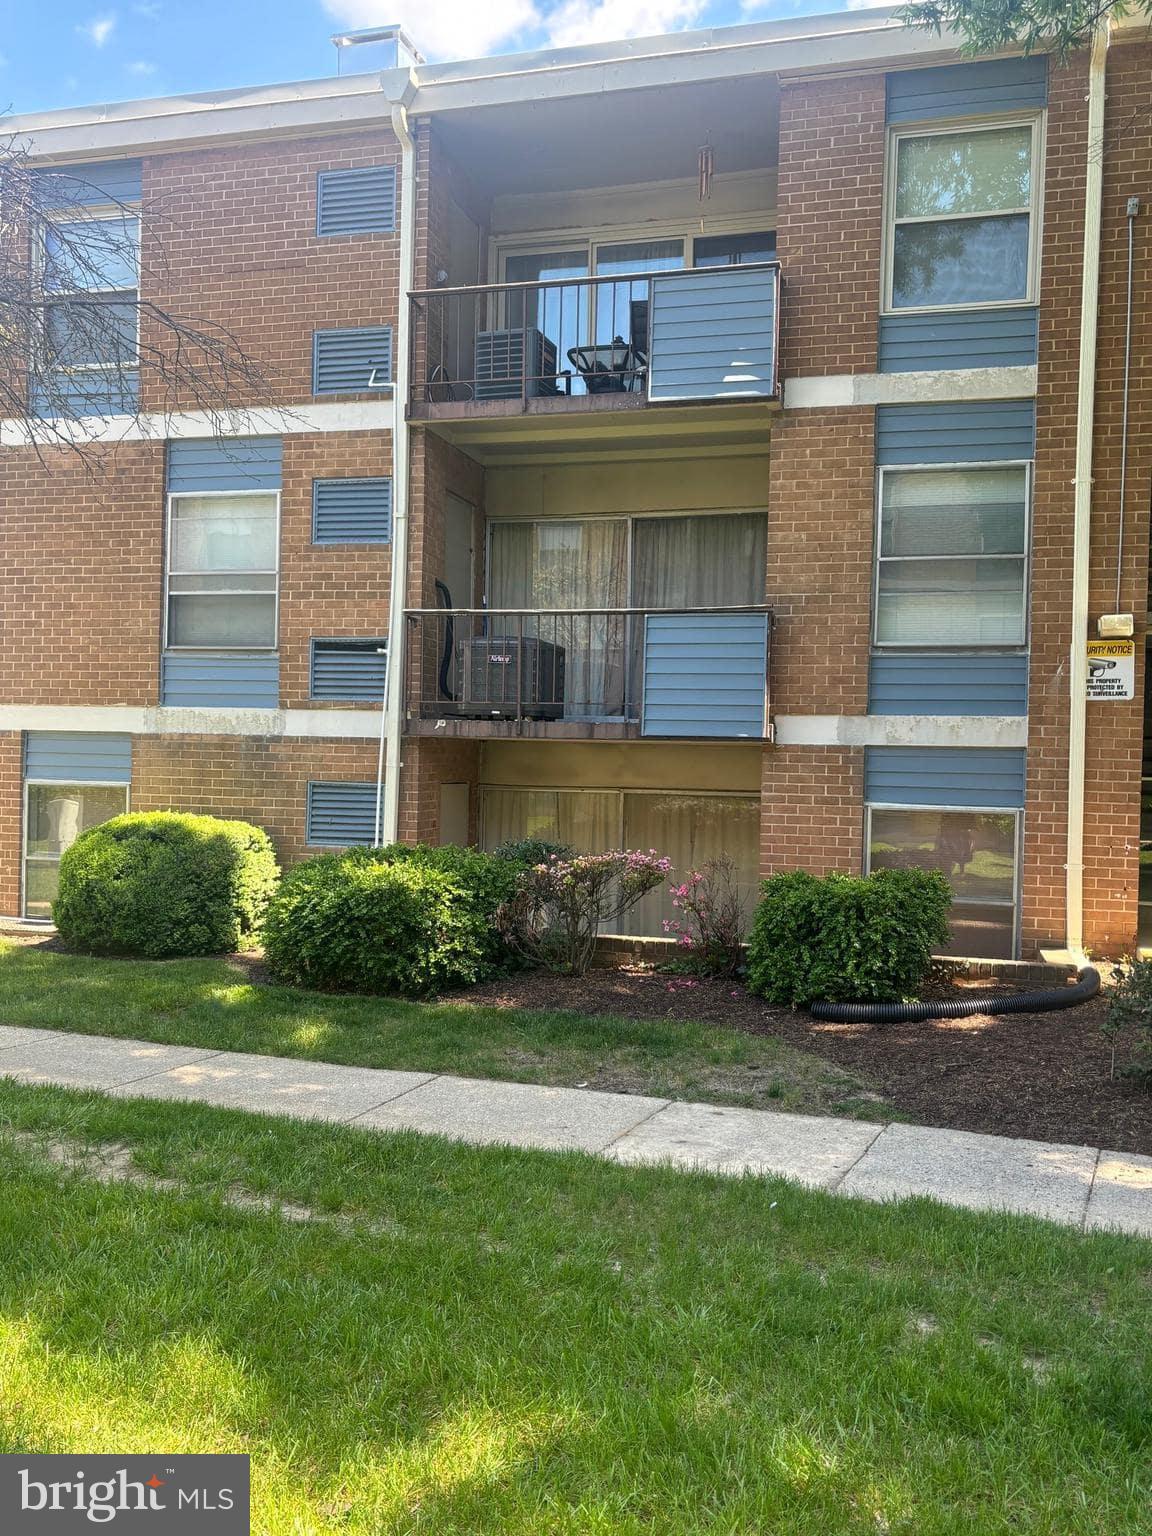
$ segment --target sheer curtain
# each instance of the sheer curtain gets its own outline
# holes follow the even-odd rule
[[[580,853],[600,853],[616,847],[620,840],[620,800],[617,792],[588,790],[535,790],[488,787],[483,790],[481,803],[483,848],[490,850],[507,841],[533,837],[563,844]]]
[[[734,864],[737,886],[749,922],[758,888],[760,811],[758,797],[694,794],[690,792],[624,793],[624,843],[629,848],[652,849],[671,858],[673,870],[668,882],[649,894],[617,925],[628,935],[663,936],[662,920],[675,917],[669,885],[710,859],[726,855]]]
[[[736,605],[764,602],[766,578],[766,519],[763,513],[637,518],[633,526],[633,561],[632,604],[638,608],[661,608]]]

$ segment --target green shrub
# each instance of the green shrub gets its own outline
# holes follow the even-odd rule
[[[764,881],[747,951],[749,988],[773,1003],[806,1005],[813,1001],[895,1001],[914,994],[923,981],[934,950],[947,941],[951,892],[941,873],[910,869],[879,871],[865,878],[834,874],[819,878],[804,872],[784,872]]]
[[[1152,959],[1126,960],[1116,966],[1108,1008],[1102,1027],[1112,1044],[1112,1074],[1130,1078],[1146,1087],[1152,1083]],[[1117,1051],[1122,1045],[1127,1051],[1127,1059],[1117,1062]]]
[[[263,933],[269,970],[280,980],[311,987],[420,996],[444,988],[467,985],[497,973],[510,962],[495,916],[514,891],[520,869],[468,848],[394,845],[378,849],[359,848],[313,858],[288,870],[271,905]]]
[[[158,958],[226,953],[251,946],[257,941],[267,906],[280,874],[268,834],[247,822],[167,812],[120,815],[81,834],[61,858],[58,896],[53,905],[53,917],[66,947],[87,953]]]
[[[542,838],[527,837],[522,839],[506,841],[493,850],[493,857],[498,859],[532,867],[546,863],[551,859],[565,859],[572,853],[571,846],[552,842]]]

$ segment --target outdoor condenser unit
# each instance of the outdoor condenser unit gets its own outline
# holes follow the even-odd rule
[[[475,346],[475,399],[480,400],[513,399],[556,393],[556,345],[534,327],[478,332]],[[527,361],[525,365],[525,344],[527,344]]]
[[[565,652],[563,647],[532,637],[495,637],[474,638],[464,652],[463,685],[454,712],[470,718],[527,718],[543,720],[560,718],[562,714],[565,676]]]

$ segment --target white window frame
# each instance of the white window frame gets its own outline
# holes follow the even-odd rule
[[[1032,512],[1033,460],[1015,459],[1011,460],[956,462],[937,464],[893,464],[879,467],[876,474],[875,551],[873,564],[872,619],[872,645],[880,651],[981,652],[1022,652],[1028,649],[1030,638],[1032,559]],[[1021,554],[980,554],[901,556],[883,556],[881,552],[885,477],[890,474],[966,472],[1023,468],[1025,472],[1024,548]],[[1024,563],[1023,602],[1023,637],[1019,642],[991,641],[940,642],[879,640],[878,634],[881,563],[898,563],[914,560],[990,560],[1017,560],[1022,558]]]
[[[141,329],[140,274],[139,264],[143,231],[140,206],[134,202],[122,205],[115,204],[86,205],[78,208],[54,211],[52,223],[62,225],[71,223],[90,224],[134,219],[137,226],[137,268],[135,285],[121,288],[64,290],[49,296],[44,281],[48,261],[47,244],[48,229],[42,219],[37,234],[38,283],[43,303],[40,342],[43,356],[47,356],[48,311],[55,302],[65,303],[72,297],[112,298],[118,294],[135,293],[135,328],[133,356],[119,363],[94,363],[58,366],[53,370],[65,375],[98,373],[113,374],[137,371],[140,366],[140,333]]]
[[[994,309],[1017,309],[1037,305],[1039,294],[1046,112],[1042,111],[994,118],[961,118],[929,124],[898,126],[889,129],[885,173],[883,236],[883,272],[881,313],[887,316],[970,312]],[[892,301],[896,224],[940,223],[1024,214],[1029,216],[1028,282],[1025,295],[1019,299],[970,301],[956,304],[894,307]],[[1030,128],[1032,139],[1030,182],[1031,200],[1027,207],[958,214],[950,213],[896,219],[895,212],[897,163],[900,144],[906,140],[1019,128]]]
[[[864,875],[871,875],[871,854],[873,819],[873,811],[883,812],[957,814],[973,816],[1011,816],[1014,821],[1013,856],[1012,933],[1012,958],[1018,958],[1020,952],[1021,916],[1023,810],[1019,807],[966,806],[962,805],[931,805],[868,801],[865,808],[864,849]],[[977,901],[953,898],[953,906],[992,906],[1008,908],[1009,903],[993,900]]]
[[[167,498],[163,604],[163,645],[165,650],[186,653],[239,654],[271,654],[278,650],[280,592],[281,494],[279,490],[246,489],[221,491],[210,490],[169,492]],[[175,503],[182,500],[209,496],[234,498],[275,497],[275,534],[276,564],[273,570],[238,574],[273,575],[275,584],[272,592],[274,623],[271,643],[267,645],[180,645],[170,640],[170,580],[172,576],[195,576],[213,573],[172,571],[171,565],[173,512]],[[247,593],[239,588],[229,596],[268,596],[267,589],[254,589]]]
[[[51,917],[30,917],[27,913],[27,871],[29,863],[54,864],[58,867],[62,855],[30,855],[28,848],[28,836],[30,828],[29,805],[29,790],[35,787],[55,787],[63,789],[98,789],[113,788],[123,790],[125,795],[124,811],[117,814],[127,814],[131,808],[131,781],[117,780],[112,781],[65,779],[32,778],[24,778],[22,796],[22,826],[19,883],[19,904],[22,921],[51,923]]]

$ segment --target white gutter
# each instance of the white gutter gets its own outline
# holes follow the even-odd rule
[[[1092,45],[1089,74],[1084,233],[1076,433],[1071,624],[1066,889],[1066,945],[1069,956],[1083,964],[1084,950],[1083,898],[1085,761],[1087,709],[1087,655],[1094,411],[1101,237],[1106,68],[1110,29],[1106,19],[1097,26]]]
[[[415,287],[416,155],[404,105],[392,103],[392,126],[402,149],[399,262],[399,290],[393,394],[392,454],[393,458],[393,504],[388,654],[385,701],[382,713],[376,801],[376,845],[398,841],[401,744],[404,705],[406,604],[407,594],[409,514],[409,434],[405,408],[410,394],[409,291]]]

